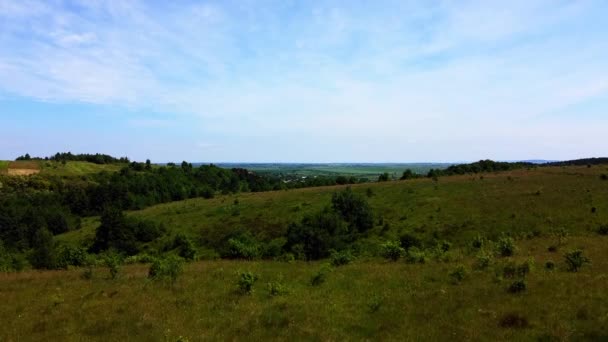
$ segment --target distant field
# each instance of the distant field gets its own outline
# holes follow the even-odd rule
[[[74,161],[69,161],[65,165],[55,162],[42,162],[42,174],[62,176],[68,176],[90,174],[104,171],[113,172],[118,171],[125,165],[117,164],[96,164],[88,162]]]
[[[9,161],[1,161],[0,159],[0,174],[6,174],[8,169],[9,163]]]
[[[381,174],[388,173],[394,177],[399,178],[405,169],[409,169],[419,174],[426,174],[431,168],[440,169],[446,168],[453,164],[439,163],[339,163],[317,164],[301,164],[279,163],[228,163],[224,164],[216,164],[221,167],[230,168],[238,167],[244,168],[261,173],[268,173],[286,176],[351,176],[363,178],[367,177],[374,180]]]

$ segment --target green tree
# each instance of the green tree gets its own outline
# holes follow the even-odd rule
[[[34,236],[32,246],[33,250],[30,256],[30,262],[34,268],[52,269],[55,267],[54,246],[53,235],[47,228],[42,228],[37,230]]]

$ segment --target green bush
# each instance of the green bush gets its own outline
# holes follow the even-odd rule
[[[449,273],[450,278],[452,279],[454,283],[459,283],[463,281],[466,277],[467,276],[467,272],[465,266],[459,264],[456,268]]]
[[[223,256],[230,258],[253,260],[259,258],[261,255],[261,247],[254,237],[249,233],[244,233],[229,239],[227,243],[228,247],[228,252]]]
[[[288,294],[289,292],[288,288],[280,281],[276,281],[278,282],[269,282],[267,285],[268,292],[270,297],[280,296]]]
[[[249,271],[244,271],[246,272],[241,272],[239,273],[239,277],[237,283],[238,290],[243,294],[251,294],[253,291],[253,287],[255,283],[258,279],[257,275],[256,275]]]
[[[515,252],[516,249],[514,241],[511,237],[505,236],[504,236],[498,239],[496,246],[498,254],[503,257],[513,256]]]
[[[394,241],[389,241],[381,245],[381,252],[383,257],[389,260],[396,261],[404,254],[405,250],[405,249],[401,247],[399,243]]]
[[[522,278],[525,278],[531,271],[534,267],[534,261],[531,259],[529,259],[517,266],[517,275]]]
[[[105,266],[109,268],[110,276],[111,279],[116,279],[118,276],[120,272],[122,260],[121,260],[120,256],[119,256],[115,254],[109,254],[105,256],[104,261]]]
[[[57,248],[56,257],[56,267],[66,269],[70,266],[84,266],[86,262],[87,256],[86,249],[78,247],[73,247],[69,245],[63,245]]]
[[[572,272],[577,272],[585,264],[591,263],[590,259],[584,256],[582,250],[573,250],[573,251],[566,253],[564,256],[568,270]]]
[[[149,269],[148,276],[150,279],[159,280],[168,280],[174,283],[177,279],[183,272],[184,260],[180,257],[172,255],[162,259],[155,259]]]
[[[517,279],[519,280],[515,280],[510,286],[509,285],[508,292],[513,293],[520,293],[526,291],[527,287],[525,280],[521,279]]]
[[[331,264],[336,267],[342,266],[351,263],[354,259],[354,257],[350,251],[346,250],[347,251],[333,251],[331,255]]]
[[[477,235],[476,238],[475,236],[471,242],[471,247],[474,249],[480,249],[484,246],[485,242],[485,240],[481,235]]]
[[[419,248],[423,248],[422,240],[417,236],[412,233],[405,233],[400,236],[400,246],[406,250],[407,250],[413,247]]]
[[[555,268],[555,263],[552,261],[547,261],[545,264],[545,268],[548,270],[554,270]]]
[[[408,263],[425,263],[427,259],[426,256],[425,252],[415,247],[412,247],[405,252],[405,261]]]
[[[318,286],[322,284],[326,281],[327,276],[331,271],[331,266],[328,264],[323,264],[319,270],[313,274],[310,281],[311,285],[316,286]]]
[[[601,235],[608,235],[608,224],[603,224],[605,225],[601,225],[598,229],[598,233]]]
[[[487,253],[481,252],[476,257],[474,268],[478,270],[482,270],[486,269],[491,265],[492,261],[492,257],[491,255]]]
[[[173,241],[173,249],[177,250],[178,255],[183,258],[187,260],[195,260],[196,256],[196,250],[193,243],[188,237],[183,234],[177,234]]]

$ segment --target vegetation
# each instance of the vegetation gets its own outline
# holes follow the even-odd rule
[[[585,166],[512,168],[501,172],[502,164],[481,163],[479,176],[468,166],[465,173],[434,180],[405,171],[403,180],[350,185],[348,176],[327,187],[299,189],[275,178],[239,169],[227,170],[211,165],[152,166],[150,162],[119,165],[119,171],[67,176],[40,174],[27,177],[2,177],[0,192],[0,273],[0,292],[0,300],[8,304],[0,308],[0,320],[7,323],[0,330],[0,340],[37,339],[159,340],[237,339],[246,337],[250,339],[391,340],[405,335],[418,340],[505,340],[602,339],[608,336],[605,307],[606,238],[601,231],[608,220],[608,202],[600,175],[606,168]],[[552,262],[566,251],[561,263]],[[31,271],[32,266],[50,271]]]

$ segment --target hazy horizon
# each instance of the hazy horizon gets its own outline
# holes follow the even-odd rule
[[[399,163],[492,160],[565,160],[599,156],[608,150],[608,27],[608,1],[425,2],[385,1],[372,2],[338,1],[301,2],[295,1],[182,1],[166,3],[136,1],[20,1],[0,0],[0,159],[13,159],[19,155],[48,156],[56,152],[101,153],[159,162],[208,160],[217,163]]]

